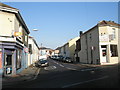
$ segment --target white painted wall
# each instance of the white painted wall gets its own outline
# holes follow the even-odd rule
[[[38,60],[39,58],[39,50],[35,43],[34,44],[33,38],[29,38],[28,43],[29,44],[33,45],[32,46],[32,54],[29,53],[28,56],[28,66],[32,64]]]
[[[107,45],[107,60],[110,62],[108,63],[115,64],[113,63],[118,63],[118,57],[111,57],[110,45],[118,45],[119,48],[118,41],[118,27],[110,26],[103,26],[99,27],[99,35],[100,37],[101,33],[106,33],[102,35],[107,35],[108,41],[100,41],[100,45]],[[110,40],[109,37],[110,34],[113,34],[113,27],[115,30],[115,39],[114,40]],[[102,60],[102,54],[100,57],[100,60]],[[100,47],[100,49],[101,49],[101,48]],[[102,65],[102,62],[101,63]]]

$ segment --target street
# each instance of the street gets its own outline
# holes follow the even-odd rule
[[[22,3],[10,2],[3,2],[6,0],[2,0],[0,3],[0,64],[0,84],[1,84],[0,88],[4,89],[13,88],[11,89],[22,88],[34,88],[32,89],[39,88],[118,88],[120,85],[119,81],[120,71],[120,41],[120,24],[118,18],[118,7],[119,2],[112,2],[114,3],[109,2],[105,3],[101,2],[92,2],[88,3],[84,2],[72,2],[68,0],[64,2],[59,3],[58,1],[52,2],[51,1],[46,3],[42,2],[31,3],[27,1],[27,3],[21,2]]]
[[[116,65],[101,66],[97,67],[88,67],[82,66],[79,64],[65,63],[57,61],[50,59],[49,60],[49,66],[47,67],[43,67],[41,68],[39,73],[33,80],[15,84],[15,83],[12,84],[8,86],[3,86],[3,88],[118,88],[119,84],[118,81],[118,66]]]

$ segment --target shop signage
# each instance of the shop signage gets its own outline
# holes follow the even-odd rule
[[[7,67],[9,68],[5,68],[7,69],[6,72],[7,74],[11,74],[12,72],[12,68],[11,67]]]
[[[2,52],[0,52],[0,70],[2,67]]]
[[[24,50],[27,54],[28,52],[28,48],[24,48]]]
[[[14,36],[22,36],[22,32],[14,32]]]
[[[103,42],[108,42],[109,40],[109,36],[107,35],[102,35],[104,36],[99,36],[100,41]]]

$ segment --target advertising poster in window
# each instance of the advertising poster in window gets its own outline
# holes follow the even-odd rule
[[[2,67],[2,52],[0,52],[0,70]]]
[[[16,68],[19,69],[21,68],[21,64],[22,56],[22,50],[18,50],[16,54],[16,61],[17,59],[16,64]]]

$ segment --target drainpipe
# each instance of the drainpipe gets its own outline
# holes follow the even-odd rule
[[[86,36],[86,46],[87,58],[87,63],[89,63],[88,60],[88,44],[87,37],[87,33]]]

